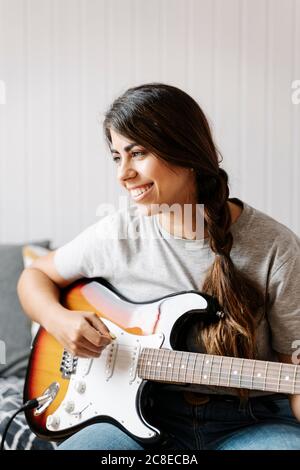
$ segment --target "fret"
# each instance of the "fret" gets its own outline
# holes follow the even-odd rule
[[[272,362],[268,362],[268,368],[266,382],[266,390],[274,392],[277,392],[278,385],[279,363]]]
[[[283,364],[282,368],[282,372],[281,374],[282,378],[280,380],[281,384],[280,385],[281,392],[286,393],[292,393],[292,387],[293,383],[291,378],[292,378],[294,367],[292,364]]]
[[[203,361],[202,374],[204,380],[205,378],[205,383],[209,384],[210,382],[211,373],[212,361],[212,356],[208,355],[206,355],[203,357]]]
[[[152,376],[154,368],[155,356],[154,358],[155,352],[155,350],[154,349],[150,349],[149,359],[148,363],[149,367],[149,377],[152,378]]]
[[[253,375],[253,389],[258,390],[263,390],[264,372],[264,363],[265,362],[259,360],[255,361],[255,367]]]
[[[189,366],[189,354],[185,352],[184,355],[184,368],[181,369],[185,372],[184,373],[183,383],[187,383],[187,374]]]
[[[297,393],[295,392],[296,386],[296,379],[297,367],[298,366],[294,365],[294,371],[292,384],[293,388],[292,390],[292,394],[293,394]]]
[[[220,378],[219,385],[225,387],[229,386],[228,385],[228,363],[230,368],[230,364],[229,357],[223,356],[222,359],[222,366],[220,372]]]
[[[170,350],[166,349],[162,348],[164,349],[161,349],[163,357],[162,358],[162,380],[165,381],[166,381],[166,377],[168,372],[168,366],[170,354]]]
[[[268,369],[269,364],[266,360],[264,375],[263,390],[266,390],[266,384]]]
[[[161,364],[159,350],[155,349],[154,350],[153,358],[154,358],[151,372],[152,374],[152,379],[159,380],[160,372],[161,374]]]
[[[150,363],[151,365],[150,356],[151,350],[147,349],[145,351],[145,355],[144,370],[145,378],[149,378],[150,370]]]
[[[239,378],[239,382],[238,384],[239,388],[242,388],[241,382],[242,378],[243,370],[244,363],[244,359],[241,359],[241,364]]]
[[[227,386],[230,386],[231,376],[231,372],[233,360],[233,358],[230,358],[230,362],[228,375],[227,382]]]
[[[205,383],[202,376],[204,364],[204,357],[205,357],[202,353],[200,356],[200,354],[196,356],[196,360],[195,364],[197,368],[195,368],[195,372],[196,374],[198,369],[198,365],[199,361],[201,361],[201,365],[198,372],[199,379],[192,383],[198,383],[202,384]]]
[[[188,368],[191,375],[188,381],[189,384],[195,383],[195,369],[196,365],[197,355],[196,353],[190,353],[189,356],[189,367]],[[192,366],[191,368],[190,366],[191,364]]]
[[[223,357],[224,356],[220,356],[221,359],[220,362],[219,370],[218,375],[218,382],[217,384],[219,387],[220,383],[222,371]]]
[[[256,361],[252,359],[248,359],[242,358],[241,361],[241,367],[240,374],[239,387],[242,388],[251,390],[251,389],[255,388],[254,380],[255,374],[256,365]]]
[[[253,389],[253,381],[254,377],[255,363],[257,361],[253,360],[253,364],[251,374],[251,387],[248,388]]]
[[[177,358],[178,360],[178,352],[175,352],[174,355],[175,356],[174,360],[173,369],[172,378],[172,382],[178,383],[179,369],[180,371]]]
[[[251,375],[249,372],[249,365],[252,364],[248,359],[242,359],[242,365],[241,374],[240,387],[243,388],[249,389],[249,379]]]
[[[179,360],[178,367],[177,382],[181,383],[181,376],[180,378],[181,370],[183,356],[183,352],[179,352],[177,353]]]
[[[152,379],[152,374],[154,362],[154,350],[152,349],[151,348],[149,352],[148,363],[148,378]]]
[[[212,381],[211,378],[212,370],[214,358],[215,357],[211,355],[210,358],[210,365],[208,377],[208,382],[210,385]]]
[[[156,366],[154,370],[154,373],[159,382],[162,378],[162,374],[163,364],[161,354],[161,350],[157,350],[156,355]],[[156,371],[156,375],[155,373]]]
[[[157,369],[157,351],[156,349],[152,349],[151,358],[151,364],[150,377],[153,381],[154,380],[157,378],[158,367]]]
[[[210,357],[212,357],[210,375],[210,384],[213,385],[217,385],[219,377],[220,366],[221,358],[223,356],[214,355]]]
[[[279,392],[280,388],[281,376],[282,367],[282,363],[280,363],[278,378],[277,388],[277,392]]]
[[[230,385],[233,387],[239,387],[240,381],[240,359],[238,358],[233,358],[230,376]]]
[[[166,367],[166,380],[167,382],[171,382],[172,380],[172,372],[174,363],[174,359],[172,362],[172,360],[174,357],[174,355],[171,350],[168,350],[168,353]]]

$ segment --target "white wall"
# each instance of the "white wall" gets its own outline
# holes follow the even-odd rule
[[[129,86],[151,81],[163,81],[180,87],[191,94],[201,105],[212,123],[215,138],[224,158],[223,166],[229,172],[231,181],[231,196],[239,197],[279,220],[300,235],[300,162],[300,106],[292,103],[292,82],[300,78],[300,0],[0,0],[0,79],[6,84],[6,104],[0,104],[0,242],[22,242],[30,239],[51,238],[55,245],[64,243],[85,227],[97,220],[96,209],[100,203],[116,203],[120,192],[114,179],[114,168],[104,144],[101,128],[101,118],[111,101]]]

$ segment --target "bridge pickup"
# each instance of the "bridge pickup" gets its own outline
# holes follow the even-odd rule
[[[113,341],[107,349],[107,355],[105,367],[105,375],[107,382],[111,376],[112,376],[116,357],[118,349],[118,345],[116,341]]]
[[[133,350],[133,351],[130,368],[129,370],[130,374],[129,373],[130,377],[129,383],[131,384],[135,381],[137,372],[138,363],[141,347],[139,341],[140,340],[137,340],[136,345]]]

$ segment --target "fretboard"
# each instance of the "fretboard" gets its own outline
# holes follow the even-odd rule
[[[300,394],[300,366],[291,364],[213,355],[175,351],[166,349],[160,349],[144,348],[140,355],[138,365],[138,374],[141,378],[154,381],[174,383],[204,384],[224,387],[241,388],[282,393],[291,394]]]

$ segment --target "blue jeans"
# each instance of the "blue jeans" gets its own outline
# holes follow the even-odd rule
[[[210,395],[209,403],[196,405],[188,402],[183,392],[175,391],[168,391],[161,388],[159,392],[159,399],[154,400],[153,411],[154,418],[153,423],[166,433],[167,437],[161,445],[156,444],[153,448],[157,450],[300,450],[300,424],[292,415],[287,397],[278,394],[250,399],[243,404],[237,398],[228,396],[216,396]],[[144,450],[144,447],[114,425],[107,423],[98,423],[89,426],[75,434],[60,445],[57,450]]]

